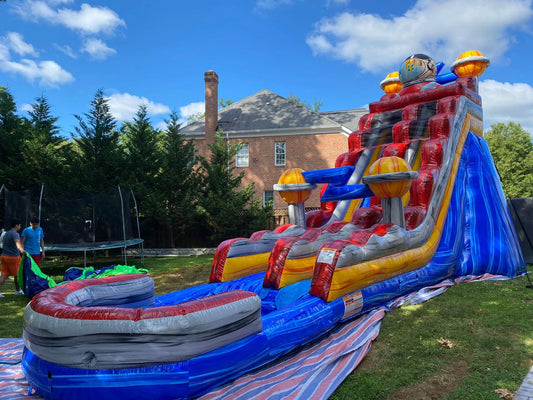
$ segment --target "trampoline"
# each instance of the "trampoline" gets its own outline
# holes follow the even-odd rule
[[[40,219],[40,224],[45,233],[45,250],[55,252],[82,252],[85,266],[87,265],[87,252],[104,251],[114,249],[121,249],[121,256],[123,263],[127,264],[127,247],[138,246],[142,265],[144,262],[143,241],[141,237],[137,205],[133,190],[124,190],[119,186],[113,191],[107,193],[97,194],[65,193],[48,187],[44,185],[20,192],[10,191],[4,185],[0,189],[0,199],[4,197],[3,206],[3,227],[8,230],[9,220],[20,219],[24,226],[28,226],[31,218],[35,216]]]

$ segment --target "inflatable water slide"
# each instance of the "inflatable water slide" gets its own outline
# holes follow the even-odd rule
[[[397,74],[391,74],[381,83],[386,93],[379,101],[369,104],[369,113],[361,119],[358,130],[349,135],[348,152],[339,156],[334,169],[304,172],[292,171],[293,181],[280,183],[280,188],[301,202],[306,196],[300,192],[323,183],[322,209],[307,216],[305,224],[288,224],[271,231],[256,232],[249,238],[233,238],[220,244],[215,255],[209,283],[153,298],[154,281],[147,275],[128,275],[71,282],[39,293],[25,309],[23,371],[32,389],[48,399],[184,399],[200,396],[237,377],[273,361],[329,332],[336,326],[406,294],[449,278],[490,274],[512,277],[525,273],[525,265],[496,169],[483,136],[482,104],[478,91],[478,78],[489,62],[478,52],[467,52],[459,57],[448,74],[438,75],[439,66],[430,58],[420,53],[407,58]]]

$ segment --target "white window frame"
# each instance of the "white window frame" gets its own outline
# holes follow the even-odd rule
[[[249,167],[249,144],[247,143],[243,143],[237,152],[235,158],[235,166],[238,167]]]
[[[279,141],[280,142],[275,142],[275,166],[282,166],[286,165],[286,143],[284,140],[283,142]]]
[[[263,206],[266,206],[269,201],[272,201],[272,205],[274,202],[274,191],[272,190],[265,190],[263,193]]]

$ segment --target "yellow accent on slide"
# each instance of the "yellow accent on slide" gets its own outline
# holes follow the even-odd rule
[[[460,136],[455,153],[452,167],[445,191],[442,204],[437,217],[434,228],[429,238],[422,246],[373,260],[350,266],[340,267],[334,271],[327,301],[329,302],[347,294],[393,277],[419,268],[429,262],[438,248],[449,205],[462,152],[471,123],[471,117],[467,114],[463,123]],[[472,125],[477,125],[475,121]]]
[[[283,272],[280,279],[279,288],[307,279],[311,279],[313,275],[314,267],[316,260],[316,255],[308,257],[295,259],[287,259],[285,262]]]
[[[229,281],[259,272],[266,271],[270,254],[269,252],[268,252],[245,256],[241,256],[233,258],[227,258],[225,263],[221,281]]]

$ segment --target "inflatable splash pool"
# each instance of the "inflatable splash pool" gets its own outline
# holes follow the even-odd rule
[[[347,154],[339,156],[337,169],[303,174],[308,184],[327,183],[324,200],[335,204],[319,218],[308,218],[308,226],[290,225],[223,242],[215,255],[210,283],[154,297],[152,278],[142,275],[129,275],[72,282],[41,292],[28,304],[24,317],[24,353],[22,367],[29,384],[38,394],[51,399],[193,399],[247,372],[260,367],[324,335],[334,327],[405,294],[449,278],[487,273],[514,277],[524,272],[524,262],[492,159],[482,135],[482,112],[476,76],[465,76],[443,86],[430,79],[407,85],[398,93],[389,93],[369,107],[369,114],[360,120],[360,129],[350,135]],[[405,193],[394,193],[391,183],[406,179],[401,171],[379,170],[387,165],[394,166],[407,164],[411,181]],[[378,197],[379,188],[368,191],[367,184],[380,180],[388,185]],[[405,61],[418,63],[416,56]],[[420,57],[420,65],[429,63]],[[393,157],[406,161],[399,164]]]

